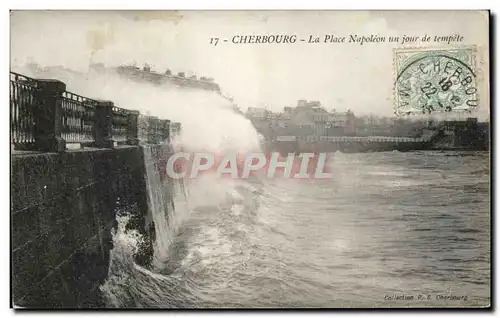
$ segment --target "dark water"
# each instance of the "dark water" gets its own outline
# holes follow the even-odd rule
[[[135,240],[131,233],[118,235],[112,258],[110,278],[103,288],[109,307],[320,307],[485,306],[490,303],[490,266],[489,153],[423,152],[402,153],[391,152],[367,154],[334,154],[332,159],[333,181],[255,180],[231,184],[227,181],[200,180],[198,184],[189,186],[187,202],[178,194],[174,216],[164,224],[163,246],[158,249],[157,269],[153,271],[143,269],[133,263],[130,256]],[[413,300],[390,299],[395,296],[413,296]],[[460,299],[442,299],[443,296],[453,296]]]

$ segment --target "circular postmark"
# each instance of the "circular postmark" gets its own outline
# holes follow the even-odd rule
[[[478,106],[478,95],[476,83],[476,75],[470,66],[457,57],[445,52],[437,52],[429,53],[425,52],[418,55],[413,58],[405,65],[398,72],[395,85],[396,97],[396,107],[395,112],[401,114],[444,112],[450,112],[456,110],[462,110],[469,111]]]

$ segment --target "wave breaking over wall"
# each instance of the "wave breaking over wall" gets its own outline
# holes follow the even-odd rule
[[[47,67],[36,70],[18,70],[36,78],[53,78],[66,82],[68,90],[96,99],[111,100],[119,107],[137,110],[144,114],[151,115],[182,123],[182,133],[174,139],[170,145],[142,146],[144,165],[144,180],[136,180],[145,186],[147,197],[147,216],[145,222],[146,228],[137,230],[130,226],[134,215],[144,213],[144,208],[137,206],[120,207],[116,212],[118,227],[113,234],[114,247],[111,253],[108,280],[100,287],[108,307],[137,307],[136,294],[149,293],[156,289],[151,286],[137,286],[134,282],[140,274],[144,281],[164,286],[172,283],[172,299],[175,298],[175,306],[188,306],[192,301],[189,291],[182,294],[186,301],[181,300],[175,289],[184,288],[195,282],[168,273],[169,267],[175,260],[171,259],[177,232],[193,210],[208,203],[208,201],[227,202],[234,192],[233,186],[215,178],[205,177],[198,180],[192,180],[187,184],[167,178],[165,172],[167,159],[177,148],[186,151],[210,151],[217,154],[222,154],[228,151],[247,152],[259,149],[259,136],[249,121],[233,111],[232,106],[228,100],[215,92],[201,91],[166,85],[161,87],[143,83],[134,83],[115,74],[81,73],[57,67]],[[153,248],[153,258],[150,266],[139,265],[135,256],[145,248]],[[146,235],[154,235],[154,245],[148,247]],[[118,202],[124,198],[115,198]],[[151,295],[147,299],[156,299]],[[163,299],[170,297],[163,294]]]

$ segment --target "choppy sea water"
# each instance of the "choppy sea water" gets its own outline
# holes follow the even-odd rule
[[[156,217],[167,217],[162,224],[154,270],[147,270],[133,263],[131,253],[140,237],[121,231],[116,234],[110,269],[110,277],[102,287],[108,307],[180,308],[208,307],[427,307],[464,307],[487,306],[490,302],[490,235],[489,154],[468,152],[386,152],[363,154],[333,153],[329,162],[335,177],[329,181],[297,181],[281,179],[227,181],[208,177],[186,187],[186,196],[178,193],[175,199],[175,210],[168,210],[167,205],[156,205]]]

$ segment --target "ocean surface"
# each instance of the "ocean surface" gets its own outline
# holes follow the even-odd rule
[[[141,237],[121,229],[115,234],[109,278],[101,288],[108,307],[171,308],[203,308],[362,307],[474,307],[490,305],[490,233],[489,154],[469,152],[428,152],[394,152],[354,154],[335,153],[331,155],[330,164],[334,177],[328,181],[276,179],[220,180],[207,176],[181,188],[176,186],[175,209],[155,193],[162,185],[148,172],[151,209],[155,219],[158,239],[154,269],[145,269],[135,264],[131,255]],[[120,227],[127,223],[125,217],[120,220]]]

